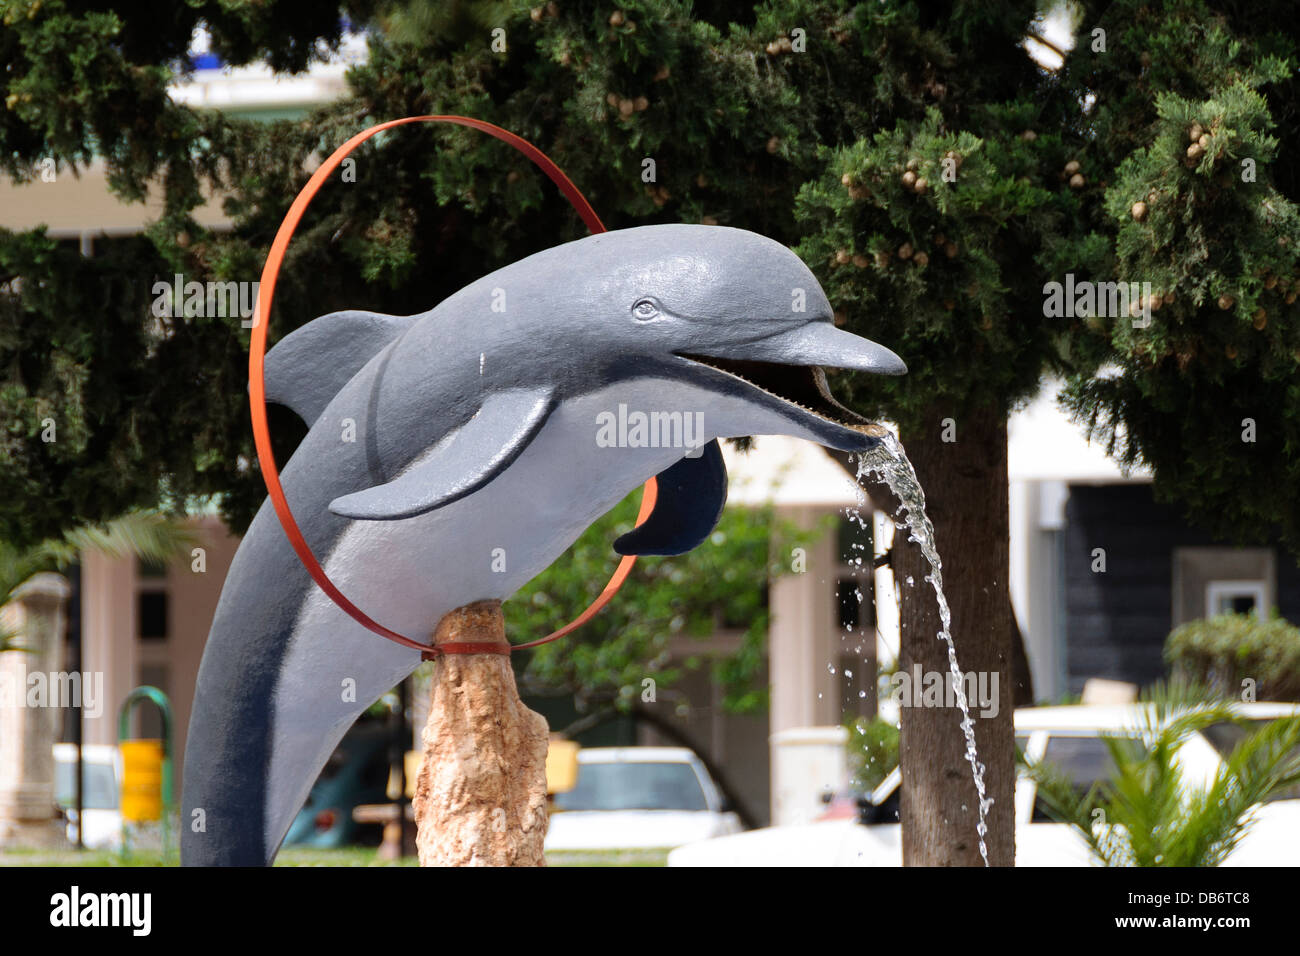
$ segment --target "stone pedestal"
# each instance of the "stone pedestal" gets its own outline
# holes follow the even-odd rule
[[[6,628],[17,633],[22,649],[0,653],[0,847],[28,846],[45,847],[66,844],[64,829],[55,812],[53,748],[66,695],[74,685],[62,679],[65,603],[71,591],[66,581],[57,574],[38,574],[15,591],[10,602],[0,610]]]
[[[423,760],[417,779],[413,805],[417,826],[417,849],[421,866],[544,866],[543,846],[548,824],[545,762],[549,740],[546,719],[526,708],[519,698],[508,653],[451,653],[437,657],[428,717],[423,736]],[[459,608],[444,617],[436,629],[434,644],[467,643],[505,643],[504,619],[498,601],[482,601]]]

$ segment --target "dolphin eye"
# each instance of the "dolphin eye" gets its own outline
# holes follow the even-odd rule
[[[657,302],[649,298],[643,298],[635,303],[632,308],[632,313],[636,319],[643,321],[654,319],[659,316],[659,308]]]

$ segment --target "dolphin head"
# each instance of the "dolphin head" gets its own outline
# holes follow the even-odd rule
[[[795,434],[804,433],[831,447],[858,452],[876,443],[871,423],[838,403],[830,395],[823,366],[897,376],[906,373],[905,363],[886,347],[836,328],[830,303],[810,269],[787,247],[760,235],[734,228],[682,224],[641,227],[596,235],[570,245],[582,247],[581,274],[571,280],[586,286],[584,301],[601,303],[606,313],[598,324],[608,344],[617,345],[622,364],[649,363],[661,375],[741,398],[780,414]]]

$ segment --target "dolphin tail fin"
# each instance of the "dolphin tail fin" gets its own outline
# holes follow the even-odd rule
[[[264,376],[267,400],[290,407],[311,427],[341,388],[375,355],[413,325],[414,317],[399,317],[361,311],[341,311],[319,317],[286,336],[266,355]]]
[[[709,536],[721,517],[727,494],[727,473],[718,442],[714,440],[705,444],[697,457],[685,457],[657,476],[658,492],[654,510],[643,524],[617,539],[614,544],[615,552],[624,555],[679,555],[694,549]]]

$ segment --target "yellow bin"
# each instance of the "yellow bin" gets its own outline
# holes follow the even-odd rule
[[[413,799],[415,795],[417,779],[423,758],[423,752],[414,750],[405,752],[404,757],[406,788],[405,796],[409,799]],[[390,787],[390,798],[396,795],[392,792],[396,787]]]
[[[122,758],[121,813],[124,820],[135,822],[152,822],[162,819],[162,769],[164,752],[162,740],[137,740],[120,741],[119,746]]]
[[[577,755],[580,748],[577,742],[553,737],[549,742],[546,763],[547,788],[548,794],[564,793],[573,789],[577,783],[578,765]]]

